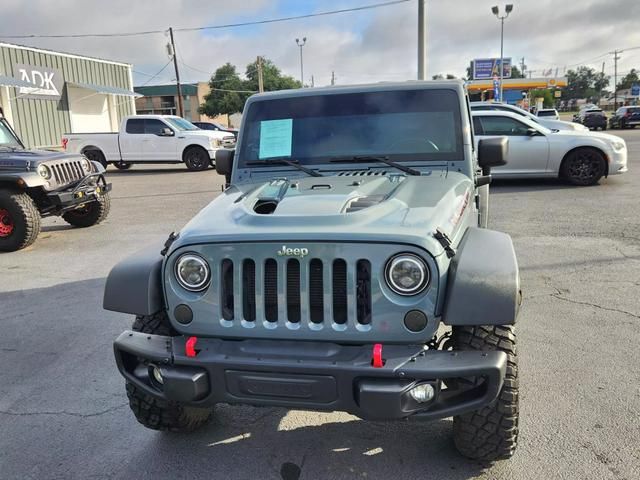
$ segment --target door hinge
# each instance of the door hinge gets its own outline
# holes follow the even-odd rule
[[[457,252],[451,247],[452,243],[450,237],[439,228],[437,228],[433,235],[435,239],[439,242],[444,249],[448,258],[452,258]]]

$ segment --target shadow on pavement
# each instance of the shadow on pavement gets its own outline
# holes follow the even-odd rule
[[[286,480],[329,478],[432,478],[465,479],[474,478],[486,471],[487,467],[461,457],[454,447],[451,434],[453,422],[449,419],[433,422],[366,422],[350,416],[341,417],[339,421],[325,413],[295,413],[295,417],[302,416],[315,425],[298,425],[299,418],[293,418],[287,409],[221,405],[216,407],[214,420],[205,428],[190,434],[159,434],[155,436],[153,450],[171,463],[171,458],[199,465],[198,470],[223,471],[229,469],[229,478],[270,478]],[[154,469],[152,464],[136,466],[136,468]]]

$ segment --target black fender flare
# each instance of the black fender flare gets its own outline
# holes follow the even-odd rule
[[[110,311],[139,315],[153,315],[164,308],[164,298],[162,286],[162,274],[163,258],[160,245],[139,252],[121,261],[112,268],[106,280],[103,304],[103,308]]]
[[[511,237],[504,233],[486,229],[471,227],[466,232],[449,266],[445,302],[442,320],[447,325],[510,325],[515,323],[522,299],[518,265]]]

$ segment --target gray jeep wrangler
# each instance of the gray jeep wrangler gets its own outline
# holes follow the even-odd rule
[[[157,430],[191,430],[207,422],[216,403],[245,404],[348,412],[369,420],[429,420],[453,416],[454,442],[463,455],[485,461],[511,457],[515,450],[518,432],[518,372],[514,326],[521,299],[518,268],[510,236],[482,227],[491,166],[505,164],[507,138],[483,140],[475,153],[467,96],[461,81],[442,81],[305,89],[258,94],[247,100],[237,151],[219,151],[216,160],[218,172],[228,176],[230,187],[161,247],[145,251],[115,266],[106,280],[105,309],[137,315],[131,330],[121,334],[113,344],[118,368],[125,379],[130,406],[140,424]]]
[[[40,231],[41,217],[52,216],[60,216],[69,224],[76,227],[87,227],[100,223],[108,216],[110,205],[109,193],[111,186],[104,178],[104,169],[98,162],[92,162],[79,154],[65,154],[52,151],[30,150],[26,148],[5,118],[0,115],[0,252],[16,251],[34,243]]]

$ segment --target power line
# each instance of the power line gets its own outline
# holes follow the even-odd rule
[[[155,78],[161,74],[169,65],[172,61],[171,59],[154,75],[150,76],[150,78],[143,84],[139,86],[143,87],[141,86],[145,86],[149,83]],[[136,73],[140,73],[142,72],[138,72]],[[143,75],[147,75],[149,74],[145,74]]]
[[[218,91],[227,92],[247,93],[258,93],[258,91],[248,90],[238,90],[226,89],[216,88],[212,88],[211,91],[212,92]]]
[[[396,0],[388,2],[373,4],[350,8],[302,15],[248,22],[200,27],[184,28],[178,28],[174,31],[193,31],[219,29],[265,24],[288,21],[337,14],[371,9],[394,5],[411,1],[412,0]]]
[[[323,16],[359,11],[383,7],[409,2],[410,0],[395,0],[386,2],[350,8],[293,16],[238,23],[196,27],[174,28],[174,31],[196,31],[222,29],[273,23]],[[0,35],[0,38],[11,39],[46,38],[76,38],[99,37],[127,37],[157,34],[166,34],[167,30],[149,30],[147,31],[112,33],[98,33],[76,34],[52,34]]]

